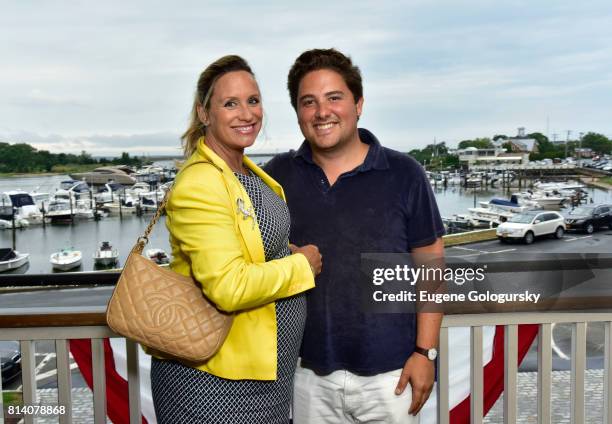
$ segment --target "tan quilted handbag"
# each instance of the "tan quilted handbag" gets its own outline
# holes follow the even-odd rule
[[[144,236],[140,237],[130,253],[109,302],[106,313],[107,325],[115,332],[127,338],[132,339],[148,347],[150,353],[158,356],[169,357],[193,363],[201,363],[211,357],[222,345],[231,327],[233,315],[221,312],[204,296],[200,284],[193,279],[161,267],[141,255],[152,229],[164,209],[170,191],[169,189],[145,231]]]

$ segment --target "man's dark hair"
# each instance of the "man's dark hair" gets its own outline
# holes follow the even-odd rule
[[[297,110],[297,99],[299,84],[306,74],[313,71],[324,69],[328,69],[336,72],[341,75],[353,95],[355,102],[362,98],[363,94],[362,80],[359,68],[352,63],[351,58],[332,48],[330,49],[314,49],[303,52],[295,61],[289,72],[287,86],[289,91],[291,103],[294,109]]]

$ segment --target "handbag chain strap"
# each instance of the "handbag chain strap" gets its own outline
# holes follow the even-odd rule
[[[132,250],[134,252],[141,254],[146,244],[148,243],[150,234],[153,228],[159,219],[164,210],[172,188],[170,187],[166,192],[163,199],[159,205],[155,213],[144,232],[142,236],[138,237],[137,241]]]

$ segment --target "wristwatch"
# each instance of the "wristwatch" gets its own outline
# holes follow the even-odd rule
[[[437,350],[434,348],[427,349],[416,346],[414,350],[416,352],[424,356],[430,360],[433,361],[437,358],[438,354]]]

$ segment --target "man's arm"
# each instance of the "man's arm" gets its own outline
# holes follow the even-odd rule
[[[429,397],[434,383],[435,372],[434,363],[423,355],[415,352],[407,360],[404,367],[395,392],[399,396],[404,390],[409,382],[412,388],[412,401],[408,413],[415,415],[419,412]],[[441,323],[443,314],[434,312],[421,312],[417,314],[417,329],[416,346],[427,349],[437,347]],[[427,258],[437,257],[442,258],[444,254],[444,244],[442,238],[438,238],[435,242],[427,246],[412,249],[412,255],[416,266],[420,266],[419,256],[423,255]]]

